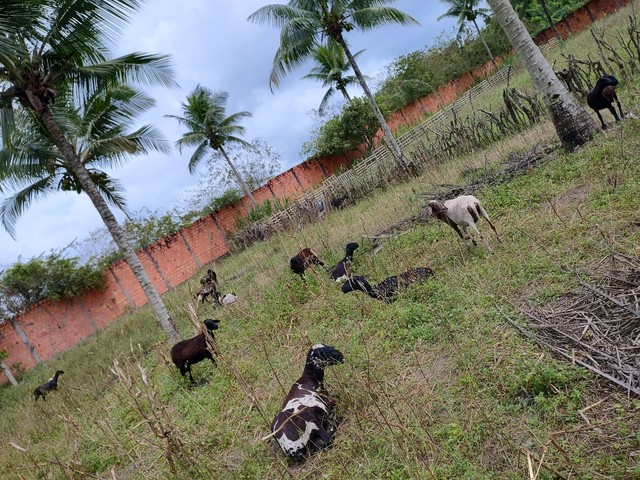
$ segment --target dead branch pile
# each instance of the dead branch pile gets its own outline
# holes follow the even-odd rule
[[[584,367],[631,393],[640,395],[640,258],[613,253],[609,259],[611,267],[596,283],[580,282],[582,289],[581,293],[567,295],[553,304],[540,308],[529,306],[521,307],[522,312],[531,320],[528,328],[517,326],[521,331],[541,345],[548,348],[560,356]]]

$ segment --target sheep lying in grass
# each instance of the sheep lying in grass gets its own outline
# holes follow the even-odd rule
[[[353,254],[356,249],[359,248],[359,244],[354,242],[346,244],[346,249],[345,256],[333,269],[331,274],[331,278],[337,282],[347,280],[350,276],[350,268],[353,258]]]
[[[451,226],[465,243],[471,238],[473,245],[477,245],[476,239],[469,234],[469,228],[484,242],[487,249],[492,251],[488,244],[480,233],[476,225],[480,217],[484,218],[489,224],[495,233],[500,243],[502,241],[495,227],[489,218],[479,199],[471,195],[464,195],[442,202],[438,200],[431,200],[428,205],[426,211],[426,215],[430,217],[435,217]],[[460,227],[464,233],[460,232]]]
[[[293,272],[299,275],[304,282],[304,273],[307,268],[312,265],[317,265],[324,266],[324,263],[320,260],[315,252],[309,248],[305,248],[296,255],[290,259],[290,267]]]
[[[50,380],[43,384],[39,386],[34,390],[33,394],[36,402],[41,395],[45,402],[46,400],[46,394],[52,390],[57,391],[59,375],[65,374],[63,370],[57,370],[54,375]]]
[[[391,276],[374,286],[372,286],[364,276],[355,276],[345,282],[342,286],[342,293],[348,293],[357,290],[365,292],[371,297],[390,303],[394,301],[396,293],[414,283],[423,281],[430,277],[434,276],[433,269],[426,267],[419,267],[410,269],[402,274]]]
[[[624,116],[621,109],[621,105],[616,94],[615,89],[619,82],[613,75],[605,75],[599,78],[595,86],[587,95],[587,103],[596,113],[602,125],[603,130],[607,128],[600,113],[600,110],[605,109],[609,110],[618,123]],[[620,116],[618,116],[613,105],[614,100],[617,104]]]
[[[188,372],[191,383],[195,383],[191,373],[191,365],[199,362],[205,359],[210,359],[215,366],[216,361],[207,347],[207,342],[204,331],[196,336],[177,343],[172,347],[170,353],[171,359],[174,364],[180,371],[182,376],[185,376]],[[219,320],[205,319],[204,324],[210,333],[218,328]],[[213,338],[213,333],[210,334]]]
[[[325,392],[323,383],[325,367],[344,362],[344,355],[334,347],[317,344],[308,351],[305,367],[301,377],[293,385],[283,403],[281,410],[276,416],[272,424],[272,434],[286,455],[295,460],[302,460],[306,454],[327,447],[331,444],[335,430],[335,401]]]

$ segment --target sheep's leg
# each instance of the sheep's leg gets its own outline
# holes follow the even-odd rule
[[[488,215],[482,206],[479,206],[478,210],[481,216],[485,219],[492,229],[496,235],[498,241],[502,243],[502,240],[496,229],[494,225],[491,221]]]
[[[608,108],[609,110],[612,114],[616,121],[617,122],[621,121],[620,120],[616,111],[613,105],[614,104],[610,104]]]

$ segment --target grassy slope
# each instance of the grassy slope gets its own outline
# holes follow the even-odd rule
[[[527,458],[544,458],[540,478],[553,478],[552,470],[566,478],[632,478],[639,475],[640,405],[582,370],[558,361],[517,335],[499,311],[518,318],[512,305],[526,300],[540,304],[571,290],[612,250],[639,255],[637,195],[640,178],[640,123],[630,119],[573,154],[555,153],[548,163],[507,184],[489,188],[479,194],[506,242],[498,244],[485,224],[480,226],[496,251],[492,256],[481,247],[467,252],[444,223],[421,225],[388,242],[374,257],[361,235],[372,235],[417,212],[422,201],[413,193],[433,189],[432,184],[460,182],[460,171],[503,163],[513,151],[522,151],[537,142],[555,142],[552,129],[546,124],[471,156],[454,160],[411,182],[384,190],[354,207],[329,215],[324,222],[280,235],[215,265],[224,286],[242,295],[241,305],[217,313],[208,306],[200,307],[199,318],[218,317],[223,321],[219,331],[220,367],[200,363],[193,368],[196,379],[208,382],[191,390],[168,363],[165,342],[147,309],[139,310],[70,351],[24,375],[18,388],[0,388],[0,477],[5,478],[82,478],[88,474],[110,479],[112,467],[117,478],[172,478],[162,446],[110,370],[115,357],[125,366],[139,360],[152,387],[148,389],[135,365],[130,370],[142,412],[166,413],[158,421],[181,436],[185,454],[177,462],[177,478],[277,478],[291,474],[301,478],[455,478],[527,478]],[[348,361],[327,371],[327,387],[338,396],[343,419],[334,448],[320,453],[301,466],[288,465],[272,442],[262,440],[288,386],[299,376],[308,346],[321,341],[343,350]],[[394,305],[384,305],[360,294],[345,295],[321,272],[304,285],[289,274],[286,260],[302,245],[313,246],[329,265],[340,259],[345,242],[357,239],[363,247],[356,252],[356,269],[376,281],[415,265],[430,265],[438,277],[407,291]],[[197,283],[195,279],[164,297],[184,336],[192,333],[185,308]],[[60,389],[46,403],[29,401],[31,390],[59,367],[66,371]],[[539,395],[531,406],[522,406],[515,396],[520,387],[553,386],[556,395]],[[630,85],[620,93],[626,109],[637,108],[638,85]],[[247,272],[232,283],[223,281],[240,272]],[[584,412],[587,423],[578,411],[605,399]],[[25,448],[27,453],[10,447],[8,441]]]

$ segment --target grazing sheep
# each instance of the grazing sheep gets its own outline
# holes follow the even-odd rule
[[[317,344],[308,351],[305,367],[302,375],[291,388],[272,424],[272,434],[286,455],[295,460],[302,460],[306,453],[315,451],[330,446],[335,430],[335,401],[327,394],[323,384],[324,367],[344,362],[344,355],[334,347]]]
[[[600,113],[601,110],[606,108],[611,112],[616,121],[620,121],[624,116],[621,109],[621,105],[615,92],[615,87],[619,82],[613,75],[605,75],[599,78],[595,86],[587,95],[587,103],[596,113],[601,122],[603,130],[607,128]],[[617,104],[621,116],[618,116],[613,105],[614,99]]]
[[[337,282],[347,280],[350,276],[350,269],[354,251],[359,247],[358,243],[353,242],[347,244],[346,247],[345,257],[334,267],[331,274],[331,278]]]
[[[433,269],[426,267],[413,268],[399,275],[395,275],[387,278],[373,287],[364,276],[355,276],[345,282],[342,286],[342,293],[348,293],[357,290],[363,291],[373,298],[381,300],[387,303],[393,302],[396,294],[399,290],[407,288],[411,284],[425,280],[430,277],[434,276]]]
[[[307,268],[312,265],[317,265],[324,266],[324,264],[318,257],[314,251],[309,248],[304,248],[295,256],[290,259],[290,267],[292,271],[296,274],[300,275],[301,278],[304,282],[304,273]]]
[[[204,303],[209,296],[219,305],[221,305],[219,301],[220,294],[217,290],[217,285],[214,283],[208,283],[200,288],[194,297],[200,302]]]
[[[50,380],[43,384],[39,386],[34,390],[33,394],[36,402],[41,395],[45,402],[46,400],[46,393],[53,390],[57,391],[59,375],[65,374],[63,370],[57,370],[54,375]]]
[[[479,199],[471,195],[463,195],[443,202],[436,200],[431,200],[428,205],[426,211],[426,215],[430,217],[435,217],[451,226],[465,243],[470,238],[475,246],[477,244],[476,240],[469,234],[469,228],[479,236],[485,244],[486,248],[491,252],[491,249],[478,230],[476,224],[482,216],[489,224],[495,233],[500,243],[502,241],[495,227],[489,218]],[[461,227],[464,234],[460,230]]]
[[[207,347],[207,342],[204,331],[196,336],[177,343],[171,348],[170,354],[172,361],[180,371],[183,377],[188,371],[191,384],[195,383],[191,373],[191,365],[199,362],[205,359],[210,359],[215,366],[216,361]],[[219,320],[205,319],[204,324],[210,333],[218,328]],[[213,338],[213,333],[210,334]]]
[[[207,274],[200,279],[200,282],[202,286],[204,286],[208,284],[215,283],[217,284],[217,276],[215,272],[211,269],[207,269]]]
[[[234,303],[238,300],[238,296],[233,292],[222,295],[220,294],[219,293],[218,302],[222,307],[230,305]]]

